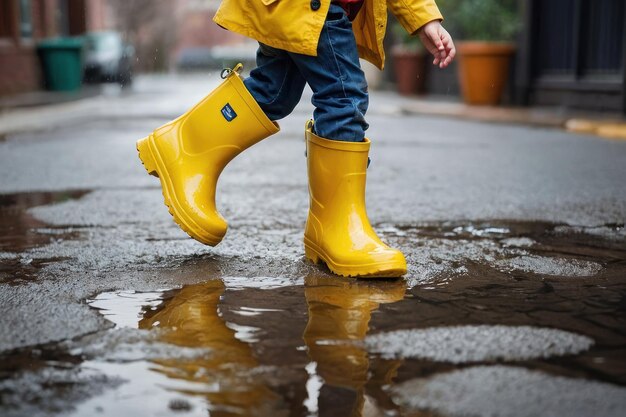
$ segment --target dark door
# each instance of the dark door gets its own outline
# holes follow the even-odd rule
[[[626,1],[622,0],[531,0],[527,2],[525,47],[526,53],[521,64],[527,66],[523,72],[527,75],[528,98],[531,104],[557,104],[571,107],[618,111],[624,111],[624,80]]]

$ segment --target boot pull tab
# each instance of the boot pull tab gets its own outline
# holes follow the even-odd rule
[[[235,67],[231,69],[229,68],[224,68],[221,73],[220,76],[223,80],[227,78],[233,74],[235,74],[239,75],[243,69],[243,65],[242,63],[238,63]]]
[[[366,169],[368,169],[370,165],[371,161],[371,159],[369,156],[368,159]]]
[[[309,131],[308,130],[312,131],[314,125],[314,121],[313,119],[309,119],[305,124],[305,131]],[[308,155],[308,151],[307,153],[308,147],[308,143],[306,135],[305,136],[304,138],[305,142],[305,147],[304,156],[307,157]]]

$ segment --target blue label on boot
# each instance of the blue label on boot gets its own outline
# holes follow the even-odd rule
[[[236,113],[229,103],[227,103],[221,110],[221,112],[225,119],[229,122],[233,120],[233,119],[237,117]]]

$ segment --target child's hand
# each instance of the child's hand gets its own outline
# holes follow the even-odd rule
[[[452,38],[448,32],[446,31],[438,20],[434,20],[424,25],[418,30],[418,34],[422,43],[430,53],[434,56],[433,65],[439,65],[440,68],[446,68],[452,61],[456,54],[455,47]]]

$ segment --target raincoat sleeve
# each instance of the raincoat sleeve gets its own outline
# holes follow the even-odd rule
[[[444,20],[434,0],[387,0],[387,5],[393,14],[408,33],[413,34],[419,29],[427,23],[434,20]]]

